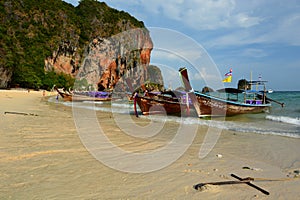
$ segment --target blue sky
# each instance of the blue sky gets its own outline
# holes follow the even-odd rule
[[[111,7],[128,12],[137,19],[143,21],[147,28],[156,28],[162,28],[175,31],[175,34],[181,34],[187,37],[192,41],[202,46],[210,57],[222,76],[231,68],[233,69],[232,83],[228,83],[227,87],[236,87],[237,81],[242,78],[250,79],[250,72],[255,80],[260,74],[264,80],[268,80],[268,87],[274,90],[300,90],[300,1],[296,0],[283,1],[279,0],[195,0],[153,0],[149,1],[143,0],[106,0],[105,3]],[[151,61],[155,64],[167,65],[179,68],[181,66],[174,66],[177,62],[167,64],[162,62],[158,57],[160,53],[153,51]],[[201,76],[193,75],[193,81],[200,80],[206,74],[202,72]],[[72,0],[65,1],[71,3],[75,6],[78,5],[78,1]],[[158,41],[154,40],[154,48],[161,45]]]

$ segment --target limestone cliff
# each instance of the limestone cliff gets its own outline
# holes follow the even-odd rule
[[[112,90],[121,78],[129,77],[133,80],[133,84],[137,87],[148,81],[154,82],[163,85],[163,81],[161,73],[159,69],[155,69],[160,73],[148,74],[148,71],[153,44],[149,32],[146,28],[131,28],[127,23],[122,32],[108,37],[104,37],[98,36],[93,38],[87,46],[84,53],[79,53],[76,44],[69,41],[64,41],[59,45],[58,49],[53,52],[51,56],[45,59],[45,71],[49,71],[53,70],[59,73],[71,74],[77,80],[85,79],[89,85],[98,90]]]
[[[7,88],[7,87],[12,75],[12,71],[11,70],[0,66],[0,88]]]
[[[58,49],[52,52],[52,55],[46,58],[45,61],[45,71],[49,71],[53,70],[59,73],[63,73],[72,75],[73,77],[77,74],[79,66],[80,59],[81,57],[77,50],[78,47],[70,41],[63,41],[58,45]]]
[[[133,30],[126,31],[108,38],[97,37],[90,43],[87,49],[86,54],[81,67],[80,66],[77,78],[80,79],[85,78],[94,88],[98,88],[98,90],[113,89],[120,79],[121,78],[130,77],[133,81],[133,85],[140,85],[151,79],[151,77],[148,73],[151,52],[153,45],[149,33],[146,29],[131,29]],[[152,76],[152,80],[161,84],[163,84],[161,76]]]
[[[86,48],[85,53],[81,56],[77,53],[77,48],[67,41],[62,42],[52,56],[48,57],[45,61],[45,70],[49,71],[53,70],[59,72],[70,74],[78,80],[86,79],[88,84],[93,86],[94,89],[101,90],[112,90],[121,78],[130,77],[133,81],[133,85],[139,86],[147,81],[155,82],[159,84],[163,85],[162,76],[159,69],[157,69],[150,74],[148,72],[151,54],[153,46],[151,38],[147,29],[143,28],[136,28],[112,36],[107,38],[101,37],[95,37]],[[154,69],[152,65],[151,69]]]
[[[5,0],[0,2],[0,74],[1,78],[0,83],[0,87],[13,87],[17,86],[38,89],[51,89],[54,84],[60,87],[71,87],[74,81],[71,77],[76,77],[80,74],[79,78],[82,79],[86,76],[88,82],[95,86],[99,83],[106,89],[112,88],[123,74],[130,72],[135,75],[137,80],[146,80],[148,67],[152,46],[152,42],[147,30],[138,28],[145,28],[144,23],[134,18],[128,13],[111,8],[103,2],[92,0],[81,0],[78,6],[75,7],[61,0],[42,1],[38,0]],[[141,68],[141,73],[136,71]],[[91,70],[97,70],[92,73]],[[137,29],[139,31],[131,31]]]

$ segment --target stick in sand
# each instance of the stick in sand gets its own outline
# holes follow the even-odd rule
[[[255,185],[250,182],[245,182],[246,184],[258,190],[267,195],[271,194],[267,191]],[[232,174],[231,175],[231,176],[239,180],[239,181],[243,181],[244,179],[237,176],[238,175]]]
[[[240,181],[228,181],[216,182],[200,183],[196,185],[194,185],[194,188],[197,190],[201,187],[208,184],[213,185],[222,185],[239,184],[246,184],[254,188],[267,195],[271,194],[267,191],[251,183],[250,181],[254,181],[254,178],[249,177],[247,178],[241,178],[234,174],[231,174],[231,176],[239,180]]]
[[[30,113],[16,112],[12,112],[6,111],[8,112],[4,112],[4,114],[13,114],[22,115],[26,115],[37,116],[37,114]]]
[[[248,183],[252,180],[246,179],[245,180],[239,181],[227,181],[213,182],[201,183],[194,185],[194,188],[197,190],[203,186],[206,185],[226,185],[237,184],[241,184]]]

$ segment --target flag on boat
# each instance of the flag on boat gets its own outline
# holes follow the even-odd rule
[[[231,70],[224,75],[226,76],[232,76],[232,69],[230,69]]]
[[[231,82],[232,78],[232,76],[229,76],[224,79],[223,78],[223,82]]]
[[[232,69],[230,69],[230,71],[225,74],[226,78],[222,80],[224,81],[222,82],[231,82],[232,78]]]

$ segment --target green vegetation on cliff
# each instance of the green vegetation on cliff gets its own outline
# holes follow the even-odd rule
[[[143,22],[137,20],[124,11],[118,11],[109,7],[104,3],[93,0],[81,0],[79,5],[75,7],[67,3],[60,0],[49,0],[45,1],[35,0],[1,0],[0,4],[0,71],[5,70],[11,72],[12,77],[8,77],[8,87],[17,85],[23,87],[39,89],[39,88],[50,89],[54,83],[59,87],[69,87],[74,81],[70,76],[53,72],[46,73],[44,69],[45,62],[45,58],[52,56],[53,52],[57,50],[61,41],[67,41],[75,46],[80,55],[83,51],[85,46],[96,36],[107,37],[135,27],[144,27]]]

